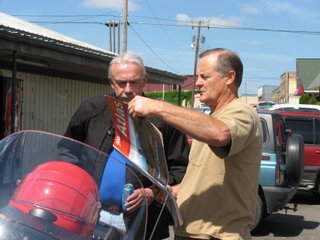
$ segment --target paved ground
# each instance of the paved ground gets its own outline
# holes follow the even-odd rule
[[[308,192],[299,192],[293,199],[291,203],[298,203],[298,211],[294,212],[289,210],[287,213],[283,210],[277,213],[271,215],[264,220],[261,224],[253,233],[253,239],[257,240],[268,239],[278,240],[282,239],[301,240],[320,240],[320,197]]]
[[[293,202],[298,204],[298,211],[294,212],[290,210],[286,212],[285,210],[273,214],[264,219],[258,228],[252,233],[253,237],[253,240],[281,240],[285,239],[296,240],[320,240],[320,198],[308,192],[299,192],[294,198],[288,206],[293,206]],[[173,233],[171,228],[171,236],[165,240],[173,240]]]

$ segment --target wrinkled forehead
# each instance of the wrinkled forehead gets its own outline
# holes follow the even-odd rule
[[[111,77],[117,79],[129,80],[131,79],[138,80],[142,80],[143,78],[143,72],[138,64],[134,63],[127,63],[125,62],[121,63],[114,63],[111,69],[112,73],[111,72]]]

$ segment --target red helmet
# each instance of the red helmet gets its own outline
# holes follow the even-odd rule
[[[27,213],[40,217],[74,233],[86,237],[91,236],[93,232],[97,220],[100,207],[99,197],[97,185],[91,176],[86,171],[75,165],[66,162],[56,161],[51,161],[38,166],[30,173],[23,178],[11,199],[9,204]]]

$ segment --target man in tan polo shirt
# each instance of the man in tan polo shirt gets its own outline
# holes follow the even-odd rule
[[[228,49],[218,48],[204,51],[199,55],[198,76],[196,83],[200,94],[200,101],[210,106],[212,111],[210,115],[173,105],[163,101],[159,101],[137,96],[129,103],[129,111],[135,117],[156,116],[194,138],[189,157],[189,164],[177,195],[177,201],[184,223],[181,227],[175,228],[175,240],[196,239],[242,239],[251,240],[250,227],[254,223],[262,146],[262,136],[259,117],[255,110],[238,98],[238,90],[242,81],[243,65],[238,55]]]

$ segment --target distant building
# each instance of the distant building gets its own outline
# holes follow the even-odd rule
[[[238,98],[250,105],[254,107],[256,106],[258,102],[258,98],[257,95],[253,94],[244,94],[242,95]]]
[[[281,75],[280,78],[280,86],[279,88],[274,90],[273,93],[273,101],[276,103],[290,103],[295,104],[299,103],[299,96],[303,94],[303,91],[302,94],[297,94],[297,88],[298,90],[297,83],[296,72],[289,72],[287,71]]]
[[[171,91],[178,90],[178,86],[177,85],[167,84],[157,84],[151,83],[153,84],[147,83],[144,88],[144,92],[156,92],[167,91]],[[181,84],[181,89],[182,91],[187,90],[192,90],[193,84],[193,75],[186,75],[182,85]]]
[[[258,87],[257,92],[258,102],[261,101],[273,101],[273,90],[274,90],[280,87],[279,86],[271,85],[265,85]]]

